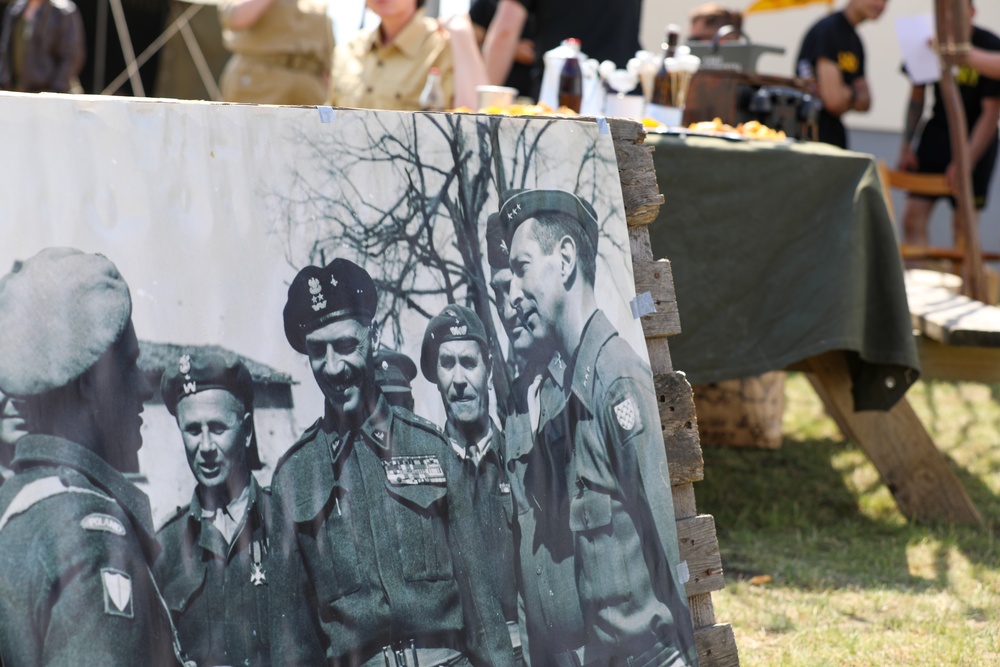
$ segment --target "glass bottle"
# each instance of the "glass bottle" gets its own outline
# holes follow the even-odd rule
[[[579,39],[571,38],[563,41],[563,45],[567,48],[567,57],[561,70],[559,82],[558,99],[560,107],[566,106],[579,114],[582,102],[582,72],[579,61],[579,56],[581,49],[581,43]]]
[[[419,97],[419,102],[421,110],[426,111],[442,111],[448,107],[441,81],[441,74],[439,69],[435,67],[430,69],[426,83]]]

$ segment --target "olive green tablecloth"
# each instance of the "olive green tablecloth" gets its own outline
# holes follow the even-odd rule
[[[645,141],[655,147],[654,158],[658,182],[666,201],[657,220],[649,227],[654,256],[671,260],[682,330],[670,343],[673,365],[697,385],[785,368],[796,361],[830,350],[849,351],[856,409],[889,409],[918,377],[919,365],[907,303],[897,243],[872,157],[819,144],[736,141],[714,138],[650,134]]]

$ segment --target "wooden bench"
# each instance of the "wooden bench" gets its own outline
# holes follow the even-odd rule
[[[905,275],[907,296],[921,360],[923,378],[953,381],[975,381],[987,383],[1000,383],[1000,308],[970,299],[957,293],[961,285],[961,279],[950,274],[911,268]]]

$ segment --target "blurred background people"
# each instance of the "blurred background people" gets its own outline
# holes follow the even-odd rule
[[[819,141],[847,148],[847,132],[840,118],[849,111],[868,111],[871,106],[871,96],[865,73],[865,54],[862,42],[856,31],[857,26],[865,21],[878,19],[886,8],[887,0],[849,0],[843,10],[831,14],[813,25],[804,37],[796,62],[797,76],[815,82],[817,93],[823,104],[819,119]]]
[[[515,88],[519,91],[519,95],[527,96],[540,80],[541,72],[536,66],[536,54],[534,38],[535,33],[534,18],[529,13],[516,48],[513,63],[509,74],[503,85]],[[496,12],[498,0],[473,0],[470,7],[469,12],[478,44],[482,46],[489,26]]]
[[[367,0],[366,6],[381,19],[377,28],[362,31],[350,43],[336,47],[329,97],[330,105],[347,107],[398,110],[421,110],[420,98],[432,67],[440,73],[445,108],[464,106],[476,109],[476,86],[487,82],[485,68],[468,14],[455,15],[443,23],[424,14],[423,0]]]
[[[404,354],[387,348],[380,348],[375,356],[374,379],[389,404],[395,406],[404,408],[412,412],[414,408],[414,399],[412,393],[412,381],[416,378],[417,370],[414,361]]]
[[[530,15],[535,17],[535,30],[536,66],[541,67],[544,53],[558,46],[565,38],[581,39],[581,49],[589,57],[599,61],[612,60],[620,69],[624,67],[640,48],[639,33],[642,0],[620,0],[612,3],[601,0],[499,0],[496,13],[485,37],[483,51],[490,83],[501,84],[506,80],[514,60],[524,28]],[[527,94],[537,99],[539,90],[537,85]]]
[[[0,37],[0,90],[10,90],[22,92],[82,92],[78,77],[85,60],[84,26],[77,7],[71,0],[19,0],[7,7]]]
[[[981,74],[974,66],[961,65],[955,75],[969,129],[968,143],[970,162],[973,166],[972,181],[975,207],[977,211],[985,207],[988,191],[998,152],[997,126],[1000,121],[1000,80]],[[946,175],[949,185],[955,186],[955,165],[952,161],[952,156],[948,123],[939,85],[934,83],[934,103],[931,117],[920,130],[916,151],[912,146],[925,106],[927,85],[913,85],[907,111],[903,138],[897,168],[901,170]],[[902,220],[904,243],[916,245],[928,245],[928,221],[937,198],[912,194],[908,196]],[[1000,54],[1000,36],[974,25],[970,42],[976,48]],[[970,16],[974,16],[975,8],[970,0]]]
[[[329,77],[331,56],[334,48],[332,27],[325,0],[220,0],[218,7],[224,45],[233,55],[226,65],[221,77],[220,86],[224,101],[231,102],[297,105],[318,105],[325,100]]]
[[[711,41],[718,35],[720,39],[735,40],[742,34],[742,15],[739,11],[727,8],[717,3],[706,3],[695,8],[689,14],[688,41]],[[727,26],[732,28],[722,31]]]

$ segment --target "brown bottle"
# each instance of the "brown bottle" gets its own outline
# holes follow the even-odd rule
[[[675,56],[680,37],[680,27],[674,24],[667,25],[665,41],[662,45],[663,51],[663,60],[654,80],[653,90],[650,103],[666,107],[675,106],[673,102],[673,94],[670,74],[667,68],[667,59]]]
[[[581,41],[573,37],[564,41],[563,45],[568,47],[568,55],[560,73],[558,96],[559,107],[568,107],[579,114],[582,103],[582,72],[579,62],[579,56],[581,48]]]

